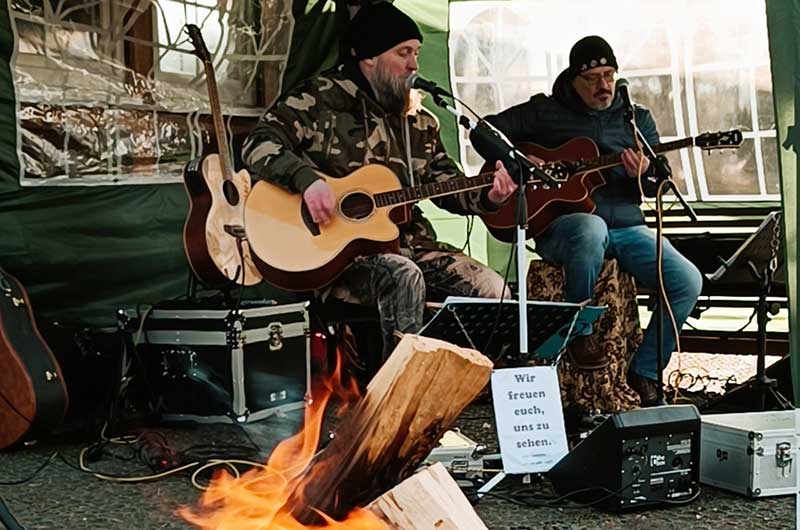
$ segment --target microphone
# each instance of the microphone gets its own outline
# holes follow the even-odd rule
[[[628,81],[624,78],[619,78],[616,83],[616,91],[619,93],[625,107],[631,113],[633,109],[633,104],[630,96],[629,89],[629,85]]]
[[[405,85],[406,89],[413,89],[411,88],[422,90],[428,92],[434,96],[451,96],[451,94],[431,81],[425,79],[415,72],[406,78]]]
[[[482,120],[471,130],[470,141],[473,147],[480,156],[486,160],[500,160],[511,174],[518,163],[526,173],[549,185],[557,185],[553,178],[528,159],[525,155],[515,148],[501,132],[493,127],[490,123]]]

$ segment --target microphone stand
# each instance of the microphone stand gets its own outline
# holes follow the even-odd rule
[[[666,293],[664,286],[663,270],[662,266],[663,262],[662,227],[663,210],[661,189],[660,185],[656,200],[656,262],[657,302],[654,313],[656,319],[657,345],[657,405],[666,405],[664,397],[663,382],[664,361],[663,356],[663,316]],[[632,107],[628,107],[624,116],[631,126],[637,143],[641,146],[649,160],[655,165],[656,171],[666,183],[667,190],[672,191],[690,218],[692,222],[698,222],[698,217],[692,208],[685,200],[672,179],[671,168],[659,158],[636,125]]]
[[[528,180],[528,173],[524,164],[520,158],[525,156],[517,150],[500,132],[485,120],[481,120],[507,149],[508,158],[516,162],[518,179],[517,198],[517,218],[516,239],[519,329],[519,357],[526,361],[529,355],[528,347],[527,288],[525,281],[526,250],[525,245],[528,221],[527,216],[527,200],[525,191]],[[433,99],[435,103],[455,116],[459,124],[471,131],[478,127],[468,118],[442,99],[442,94],[433,93]],[[549,185],[557,184],[554,180],[541,170],[535,174]],[[513,168],[507,168],[510,172]]]

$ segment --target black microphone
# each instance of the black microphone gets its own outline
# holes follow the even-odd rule
[[[406,89],[417,89],[425,91],[435,96],[452,96],[451,94],[431,81],[425,79],[415,72],[406,78],[405,85]]]
[[[557,185],[552,177],[533,163],[522,153],[513,146],[502,133],[485,121],[480,121],[470,132],[470,143],[478,154],[487,161],[501,160],[509,173],[513,174],[518,163],[526,173],[533,176],[549,185]]]
[[[622,99],[624,107],[630,112],[634,111],[633,110],[633,104],[630,96],[629,89],[629,85],[628,81],[624,78],[619,78],[616,83],[616,90],[619,94]]]

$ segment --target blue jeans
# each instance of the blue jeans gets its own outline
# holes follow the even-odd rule
[[[654,232],[644,225],[609,229],[603,219],[593,214],[576,213],[558,217],[544,235],[536,239],[536,251],[543,259],[562,265],[565,272],[565,299],[569,302],[579,302],[593,297],[593,291],[604,258],[615,258],[623,270],[631,273],[640,284],[652,289],[657,289],[656,238]],[[663,271],[665,288],[679,331],[692,310],[702,289],[703,279],[699,270],[663,238]],[[644,334],[644,340],[632,361],[631,370],[641,376],[655,380],[657,376],[657,342],[656,319],[652,318]],[[665,309],[663,317],[663,359],[666,366],[676,345],[669,314]]]

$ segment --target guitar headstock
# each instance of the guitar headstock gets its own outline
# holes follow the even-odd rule
[[[204,62],[211,62],[211,56],[207,47],[203,39],[201,31],[199,27],[193,24],[186,24],[185,27],[193,47],[194,48],[193,53]]]
[[[742,144],[743,138],[742,132],[737,129],[720,132],[707,132],[700,135],[695,138],[695,146],[707,150],[723,148],[737,148]]]

